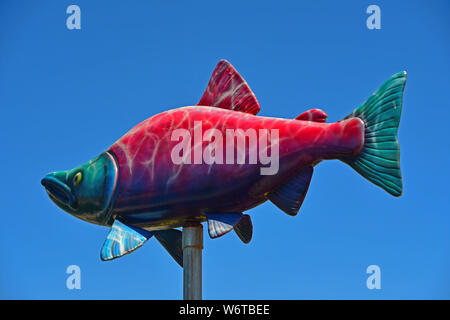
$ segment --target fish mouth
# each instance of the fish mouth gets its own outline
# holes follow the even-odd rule
[[[44,177],[41,181],[41,183],[45,188],[51,200],[64,209],[68,207],[72,209],[77,209],[77,202],[74,196],[71,191],[70,187],[60,180],[52,173]]]

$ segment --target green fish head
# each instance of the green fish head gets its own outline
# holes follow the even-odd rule
[[[76,217],[89,222],[102,225],[108,225],[110,221],[111,208],[117,183],[118,170],[115,160],[109,153],[105,152],[99,156],[92,160],[80,166],[70,170],[53,172],[47,175],[42,179],[41,183],[45,188],[51,200],[58,206],[65,211]]]

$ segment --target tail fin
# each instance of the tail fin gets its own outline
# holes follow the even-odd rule
[[[365,124],[365,130],[364,145],[361,151],[355,158],[342,159],[364,177],[393,195],[399,197],[402,193],[402,180],[400,168],[400,152],[397,137],[397,133],[401,114],[403,93],[406,82],[406,71],[402,71],[394,75],[379,88],[372,96],[349,115],[345,119],[357,117],[363,120]]]

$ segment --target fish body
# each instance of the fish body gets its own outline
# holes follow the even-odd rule
[[[266,194],[275,190],[298,172],[325,159],[336,159],[357,154],[362,147],[364,136],[364,124],[358,117],[331,124],[304,120],[271,118],[207,106],[191,106],[171,110],[152,117],[139,124],[107,150],[116,158],[119,169],[119,183],[113,213],[122,217],[127,221],[141,227],[160,226],[168,223],[182,225],[184,219],[202,219],[206,212],[243,212],[262,203],[267,200]],[[267,144],[269,148],[278,148],[279,164],[273,174],[261,175],[261,168],[271,168],[258,162],[250,164],[250,155],[259,145],[253,145],[261,137],[258,133],[265,130],[269,133],[277,132],[278,138],[277,145]],[[222,160],[207,164],[203,160],[193,163],[197,147],[201,156],[215,142],[206,141],[206,135],[210,129],[217,130],[223,140],[220,147],[222,151]],[[181,129],[189,133],[190,163],[177,164],[171,159],[172,151],[180,142],[173,138],[173,132]],[[245,149],[240,151],[245,153],[245,162],[240,164],[237,159],[239,145],[236,140],[233,144],[234,161],[227,164],[225,159],[230,140],[227,141],[227,132],[237,133],[240,129],[246,138]],[[251,145],[248,132],[256,133]],[[196,134],[204,138],[195,143],[193,138]]]
[[[344,119],[335,123],[326,123],[327,114],[319,109],[309,110],[292,119],[271,118],[256,115],[260,109],[259,103],[248,85],[231,64],[222,59],[215,69],[205,92],[197,105],[173,109],[150,117],[133,128],[98,157],[74,169],[50,173],[42,179],[42,183],[53,202],[65,211],[83,220],[111,228],[101,251],[101,260],[111,260],[133,251],[154,236],[182,266],[181,232],[175,228],[194,222],[208,222],[208,232],[213,239],[234,230],[244,244],[250,241],[253,229],[250,217],[244,212],[268,200],[289,215],[296,215],[307,193],[315,166],[323,160],[338,159],[349,165],[368,180],[395,196],[401,195],[402,187],[397,136],[402,106],[403,92],[406,81],[406,71],[395,74],[362,104]]]

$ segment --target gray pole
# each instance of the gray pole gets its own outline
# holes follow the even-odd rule
[[[191,223],[184,226],[182,230],[183,267],[183,300],[202,300],[202,260],[203,238],[203,228],[201,223]]]

